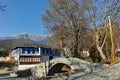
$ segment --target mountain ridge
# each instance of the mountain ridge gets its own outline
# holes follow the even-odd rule
[[[48,37],[49,36],[43,35],[34,35],[25,33],[21,33],[21,34],[14,35],[9,37],[0,37],[0,48],[11,49],[14,47],[19,46],[29,46],[27,45],[32,46],[36,46],[45,45],[47,43]]]

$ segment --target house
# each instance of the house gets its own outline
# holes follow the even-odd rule
[[[84,48],[83,47],[81,56],[85,58],[85,57],[89,57],[90,56],[89,49],[90,48]]]
[[[115,49],[115,55],[118,57],[120,57],[120,47],[119,47]]]
[[[17,61],[18,65],[18,69],[19,69],[23,68],[24,70],[24,66],[26,69],[28,65],[28,69],[30,67],[36,66],[35,65],[43,62],[48,61],[55,57],[60,57],[60,54],[58,49],[54,49],[41,47],[17,47],[13,49],[12,54],[13,58]]]
[[[119,47],[115,49],[116,52],[120,52],[120,47]]]
[[[69,48],[67,47],[62,48],[64,49],[65,56],[68,58],[71,57],[71,53]]]

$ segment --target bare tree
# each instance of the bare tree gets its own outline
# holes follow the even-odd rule
[[[97,1],[93,0],[91,2],[91,7],[92,21],[94,27],[95,33],[95,41],[97,49],[98,50],[100,55],[103,60],[106,60],[107,59],[107,55],[104,53],[103,49],[105,46],[109,46],[104,44],[108,43],[106,41],[107,37],[108,39],[109,33],[110,33],[108,29],[109,29],[108,26],[108,16],[111,16],[112,18],[116,16],[116,15],[113,14],[118,14],[119,12],[119,10],[114,10],[115,8],[119,9],[117,8],[119,5],[119,0],[113,0],[115,1],[111,0],[112,1],[108,0],[100,0],[102,1],[96,0]],[[114,21],[116,20],[114,19],[113,19]],[[100,20],[102,22],[99,22]],[[113,43],[112,41],[111,43]],[[100,5],[97,5],[98,4]],[[99,23],[99,26],[98,24]]]
[[[85,16],[85,12],[87,9],[86,4],[87,0],[47,0],[49,1],[50,9],[46,11],[46,13],[47,14],[43,15],[43,20],[47,26],[50,26],[46,28],[50,29],[48,30],[52,30],[54,36],[55,35],[56,35],[59,42],[59,45],[61,45],[61,49],[65,47],[71,48],[71,50],[73,54],[73,56],[78,57],[79,57],[79,49],[81,33],[85,28],[86,26],[87,28],[85,18],[84,14]]]
[[[109,32],[108,21],[108,16],[111,16],[111,19],[112,27],[114,23],[118,23],[120,22],[116,22],[120,19],[116,16],[119,16],[120,12],[119,14],[120,9],[119,6],[120,1],[118,0],[48,0],[50,8],[49,6],[49,8],[43,16],[43,20],[45,24],[48,31],[52,32],[52,36],[50,40],[53,42],[50,44],[61,49],[62,51],[65,46],[71,50],[73,56],[78,57],[79,57],[80,48],[89,47],[95,43],[97,50],[99,53],[101,58],[104,60],[111,58],[110,53],[109,55],[107,54],[112,52],[108,50],[112,49],[111,48],[110,36]]]

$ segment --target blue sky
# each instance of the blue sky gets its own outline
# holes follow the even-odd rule
[[[46,33],[45,30],[42,20],[42,16],[40,15],[44,14],[45,11],[48,7],[47,0],[0,0],[0,1],[4,1],[2,2],[8,5],[5,12],[1,12],[0,10],[0,37],[6,37],[22,33],[26,33],[36,35],[44,35]]]

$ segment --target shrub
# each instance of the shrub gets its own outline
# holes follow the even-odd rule
[[[1,61],[0,64],[0,68],[9,68],[9,70],[13,70],[15,68],[16,64],[17,63],[13,60],[8,60],[10,61]]]
[[[5,57],[9,56],[9,50],[0,50],[0,57]]]

